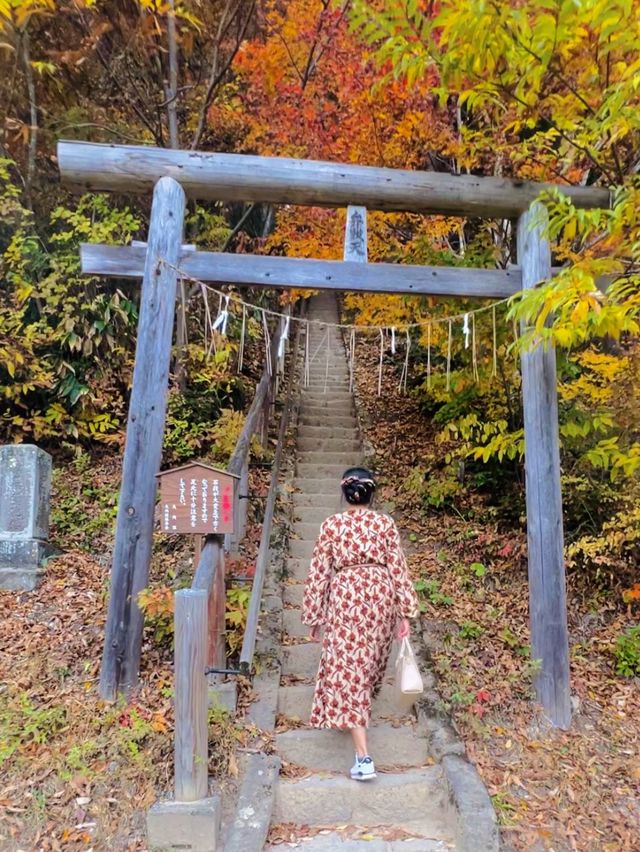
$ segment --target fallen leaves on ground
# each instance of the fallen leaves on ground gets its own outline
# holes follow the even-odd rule
[[[141,850],[146,848],[145,810],[161,795],[170,793],[173,785],[173,656],[170,633],[164,642],[157,641],[150,626],[144,632],[140,687],[128,702],[102,703],[97,692],[108,590],[114,514],[112,497],[118,493],[121,459],[116,455],[95,459],[92,466],[58,463],[52,505],[54,542],[70,551],[48,562],[40,588],[30,593],[0,592],[0,848],[5,852],[30,849],[47,850]],[[210,718],[209,769],[219,777],[236,774],[234,750],[244,748],[272,749],[271,740],[241,720],[251,699],[250,681],[239,678],[238,722],[221,711]],[[189,583],[195,566],[192,537],[155,534],[149,588],[163,586],[170,580],[175,588]],[[246,552],[237,560],[244,570],[254,564],[261,529],[250,512]],[[268,478],[268,470],[252,471],[252,485],[259,494]]]
[[[308,725],[298,717],[284,715],[280,713],[276,715],[275,730],[274,728],[276,734],[285,732],[291,730],[308,727]]]
[[[108,704],[98,699],[96,686],[102,650],[106,579],[105,569],[86,553],[72,552],[49,562],[42,585],[34,593],[0,593],[0,680],[3,684],[0,716],[0,798],[4,806],[0,814],[0,849],[28,849],[142,849],[144,837],[144,809],[154,802],[158,791],[171,785],[173,712],[170,697],[172,678],[168,665],[147,648],[140,688],[129,703]]]
[[[292,823],[279,823],[271,826],[267,840],[268,843],[274,846],[285,844],[293,848],[304,845],[303,841],[316,836],[327,836],[333,834],[339,834],[346,840],[364,841],[383,840],[387,842],[410,840],[419,836],[395,826],[382,825],[376,826],[363,826],[348,824],[327,827],[300,825]]]

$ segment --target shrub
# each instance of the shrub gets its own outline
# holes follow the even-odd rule
[[[640,625],[626,629],[617,639],[615,648],[616,670],[617,674],[626,677],[640,676]]]

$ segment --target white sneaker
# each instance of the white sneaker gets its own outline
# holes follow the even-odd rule
[[[350,775],[353,780],[364,781],[375,779],[377,777],[373,760],[368,755],[361,758],[356,755],[354,764],[350,771]]]

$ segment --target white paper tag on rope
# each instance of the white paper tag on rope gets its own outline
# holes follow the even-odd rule
[[[368,261],[367,240],[367,212],[366,207],[349,205],[347,209],[344,246],[344,261],[365,263]]]

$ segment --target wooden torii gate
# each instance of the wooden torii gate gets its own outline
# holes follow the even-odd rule
[[[535,200],[548,185],[503,178],[417,172],[270,157],[192,152],[144,147],[61,141],[58,146],[58,162],[64,184],[78,191],[99,190],[126,193],[154,193],[147,247],[82,246],[82,268],[85,273],[142,279],[140,317],[112,569],[112,579],[100,689],[107,700],[137,684],[143,619],[136,603],[137,593],[147,584],[155,501],[155,475],[160,467],[178,268],[201,281],[278,287],[501,298],[535,286],[552,276],[550,245],[545,236],[545,209]],[[469,269],[312,260],[192,251],[182,249],[185,194],[191,198],[337,207],[357,205],[374,210],[517,219],[517,267],[507,270]],[[567,729],[571,715],[555,357],[553,348],[540,348],[522,354],[530,615],[532,656],[541,663],[535,682],[538,698],[553,725]],[[559,186],[579,208],[610,207],[610,192],[604,188]]]

